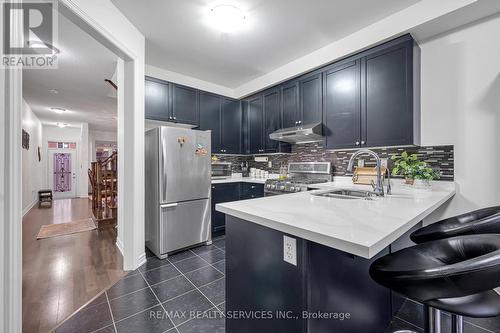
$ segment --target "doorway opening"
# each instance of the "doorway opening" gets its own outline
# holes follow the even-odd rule
[[[118,121],[117,74],[119,63],[119,57],[60,12],[57,19],[59,27],[58,47],[58,68],[42,71],[23,69],[23,103],[22,128],[29,143],[23,150],[22,159],[23,209],[25,213],[22,224],[23,244],[23,293],[22,297],[23,317],[23,332],[51,331],[79,309],[125,275],[123,268],[123,256],[117,245],[118,231]],[[51,194],[51,204],[37,205],[40,191]]]

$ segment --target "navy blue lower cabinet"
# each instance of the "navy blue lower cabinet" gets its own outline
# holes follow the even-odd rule
[[[392,320],[391,291],[376,284],[369,276],[369,266],[376,258],[369,260],[359,257],[293,236],[296,241],[297,257],[297,266],[293,265],[283,260],[283,251],[284,233],[230,216],[226,216],[226,326],[228,332],[263,332],[366,333],[384,333]],[[377,257],[390,253],[387,247]],[[239,317],[244,312],[245,318]]]
[[[263,197],[264,195],[264,184],[252,183],[246,183],[242,182],[240,185],[240,200],[244,200]]]
[[[283,234],[273,230],[226,215],[226,332],[250,333],[261,332],[285,333],[305,332],[306,322],[302,317],[302,312],[306,307],[304,292],[305,272],[303,268],[305,263],[304,252],[305,242],[298,240],[297,244],[298,254],[298,265],[294,266],[283,261]],[[241,310],[249,318],[240,318]]]
[[[211,217],[212,229],[212,233],[219,233],[224,231],[225,227],[225,214],[222,213],[215,210],[215,205],[219,203],[223,203],[228,202],[235,201],[239,200],[239,193],[240,183],[223,183],[221,184],[212,184],[211,197],[212,211]]]
[[[385,332],[392,318],[391,297],[391,291],[375,283],[369,276],[369,268],[374,259],[389,253],[387,248],[370,260],[352,255],[309,241],[308,269],[308,292],[310,301],[307,310],[312,313],[341,313],[345,319],[341,320],[312,319],[308,320],[308,332],[323,333],[339,332],[346,333],[355,333],[368,332],[372,333]]]

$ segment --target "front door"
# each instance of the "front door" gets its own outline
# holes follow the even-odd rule
[[[49,166],[49,182],[53,191],[54,197],[55,199],[64,198],[72,198],[76,196],[76,172],[75,168],[76,164],[75,156],[75,152],[70,150],[49,150],[49,156],[48,160]]]

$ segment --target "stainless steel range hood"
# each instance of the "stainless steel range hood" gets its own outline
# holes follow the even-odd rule
[[[316,123],[314,124],[306,125],[302,125],[299,127],[294,127],[277,130],[269,135],[270,139],[290,143],[296,144],[300,144],[323,141],[322,123]]]

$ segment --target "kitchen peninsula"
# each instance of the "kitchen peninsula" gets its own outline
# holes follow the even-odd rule
[[[393,181],[393,194],[368,200],[325,197],[314,195],[333,188],[369,189],[365,186],[353,185],[347,178],[337,177],[333,182],[316,185],[319,190],[220,204],[215,207],[218,211],[226,214],[226,243],[227,253],[226,310],[231,311],[271,311],[274,315],[266,319],[251,318],[234,320],[226,318],[227,331],[245,332],[360,332],[370,326],[370,332],[384,332],[401,303],[401,298],[373,282],[368,273],[370,263],[378,257],[408,246],[408,233],[420,226],[422,220],[452,197],[455,192],[455,184],[451,182],[434,182],[431,189],[419,190],[401,184],[401,180]],[[328,315],[328,319],[311,318],[312,313]],[[343,320],[332,318],[332,314],[349,314],[348,318],[343,315]],[[296,320],[282,320],[277,314],[284,314]]]

